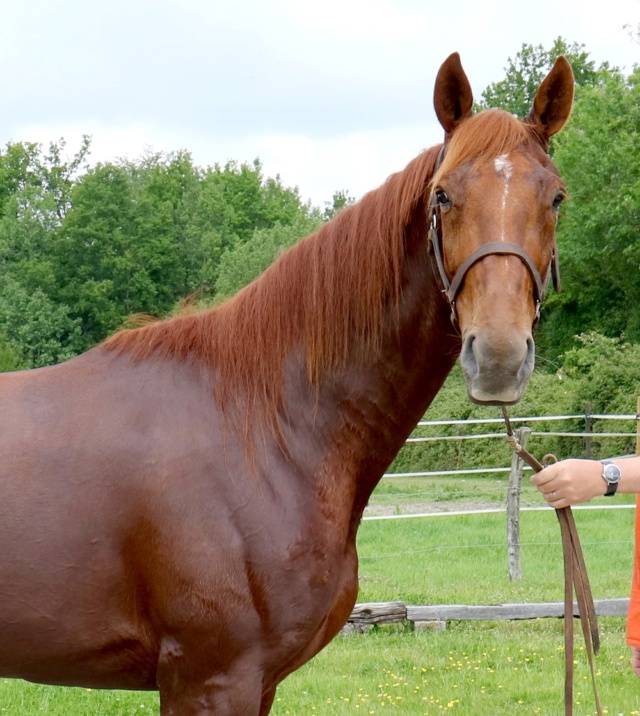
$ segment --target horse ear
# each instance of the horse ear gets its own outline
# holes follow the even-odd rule
[[[457,52],[450,55],[440,68],[437,74],[434,91],[434,106],[437,116],[447,135],[451,134],[458,125],[472,113],[473,97],[470,84],[461,64],[459,55]]]
[[[574,78],[571,66],[567,59],[563,56],[559,56],[550,72],[541,84],[536,94],[532,110],[527,119],[528,122],[536,126],[545,140],[547,140],[562,129],[571,112],[574,92]]]

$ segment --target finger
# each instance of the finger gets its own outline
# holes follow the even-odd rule
[[[556,476],[556,470],[554,466],[551,466],[531,476],[531,483],[540,488],[542,486],[553,480]]]
[[[545,493],[543,493],[545,498],[550,504],[553,503],[557,502],[559,498],[556,491],[549,491]]]
[[[549,506],[555,509],[562,509],[571,505],[571,502],[566,498],[562,496],[556,492],[557,493],[553,493],[553,497],[548,502]]]

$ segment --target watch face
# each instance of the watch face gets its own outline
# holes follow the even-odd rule
[[[621,475],[621,471],[619,467],[614,464],[605,464],[603,472],[603,476],[607,482],[612,483],[617,483],[620,479]]]

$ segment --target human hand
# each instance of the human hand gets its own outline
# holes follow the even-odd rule
[[[606,491],[606,484],[602,477],[602,463],[594,460],[568,459],[550,465],[531,477],[531,481],[541,493],[551,507],[558,509],[588,501],[594,497],[604,495]]]

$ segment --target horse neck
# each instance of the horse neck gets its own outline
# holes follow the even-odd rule
[[[403,264],[401,299],[398,305],[389,304],[378,349],[341,369],[326,375],[303,403],[307,415],[313,414],[314,432],[328,436],[328,450],[324,452],[322,472],[327,475],[340,474],[343,480],[342,493],[351,495],[353,521],[357,522],[372,491],[434,398],[452,367],[459,351],[459,340],[450,323],[448,309],[438,291],[424,239],[415,251],[407,256]]]

